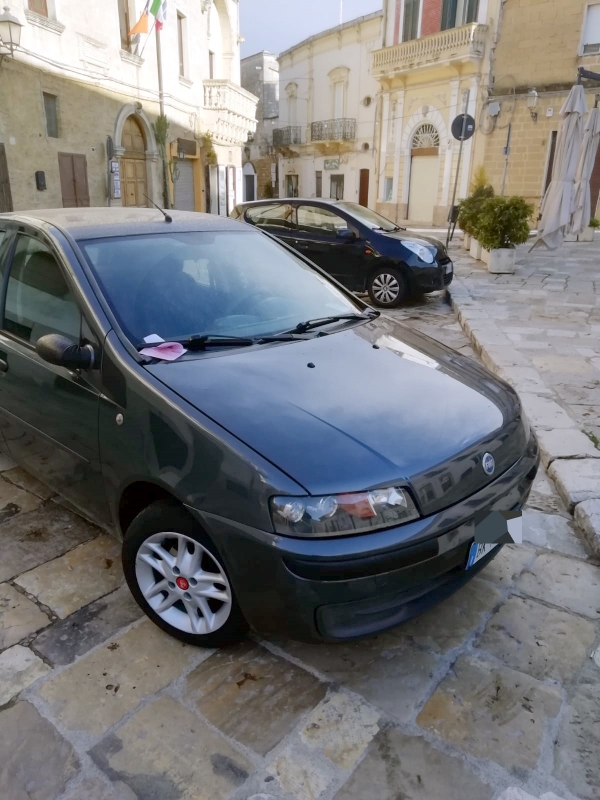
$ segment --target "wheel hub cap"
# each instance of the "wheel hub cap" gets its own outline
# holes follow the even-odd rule
[[[400,291],[400,287],[398,282],[394,275],[388,274],[381,274],[374,279],[372,289],[374,295],[378,301],[385,303],[393,302],[397,297]]]
[[[135,568],[138,585],[147,603],[164,622],[186,633],[203,635],[215,632],[223,626],[229,617],[232,606],[232,592],[225,572],[212,553],[199,542],[183,534],[172,532],[163,532],[152,535],[145,540],[138,550]]]

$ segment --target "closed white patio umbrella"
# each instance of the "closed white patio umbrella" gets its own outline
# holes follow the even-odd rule
[[[571,90],[560,112],[562,119],[558,131],[552,180],[541,205],[542,216],[538,229],[538,237],[534,245],[544,244],[549,250],[554,250],[561,246],[565,235],[570,229],[575,197],[575,181],[583,137],[583,118],[587,110],[584,90],[581,85],[576,85]]]
[[[600,109],[596,107],[591,110],[585,126],[583,141],[575,181],[575,190],[574,209],[570,232],[577,235],[582,233],[588,225],[593,213],[591,207],[590,182],[600,141]]]

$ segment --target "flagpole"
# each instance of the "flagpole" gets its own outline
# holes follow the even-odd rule
[[[160,33],[159,27],[155,25],[156,50],[157,56],[158,81],[159,93],[160,115],[164,117],[164,101],[163,82],[162,61],[162,57]]]

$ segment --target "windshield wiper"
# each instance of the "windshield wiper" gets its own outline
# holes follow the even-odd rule
[[[334,315],[327,317],[309,320],[300,323],[293,329],[286,333],[304,333],[321,326],[340,321],[351,320],[370,320],[378,317],[381,313],[374,310],[370,310],[364,314],[344,314]]]
[[[203,350],[209,347],[225,347],[250,346],[255,344],[255,339],[248,337],[233,336],[229,335],[208,334],[204,335],[197,335],[191,336],[186,340],[181,340],[181,343],[188,349],[193,351],[198,350]]]
[[[404,227],[399,226],[395,225],[392,229],[387,229],[380,226],[373,228],[373,230],[380,230],[386,232],[391,232],[404,231],[408,230]]]

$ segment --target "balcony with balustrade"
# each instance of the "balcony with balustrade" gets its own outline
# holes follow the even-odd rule
[[[203,81],[204,89],[204,115],[209,130],[217,144],[236,145],[240,146],[247,141],[248,135],[255,132],[257,123],[256,118],[257,97],[227,79],[211,79]]]
[[[372,53],[372,73],[376,76],[400,74],[422,67],[443,66],[482,59],[485,53],[488,26],[477,23],[471,23],[460,27],[453,28],[377,50]]]
[[[300,145],[302,137],[302,126],[286,126],[288,127],[277,128],[273,130],[273,147],[286,148],[292,145]]]
[[[349,118],[340,118],[331,120],[317,121],[310,124],[311,142],[346,141],[353,141],[356,137],[356,120]]]

